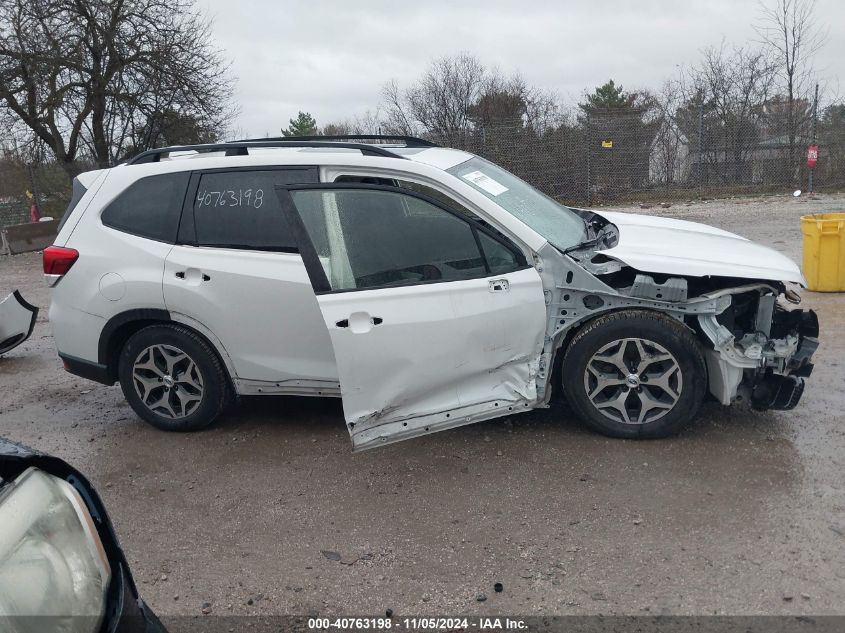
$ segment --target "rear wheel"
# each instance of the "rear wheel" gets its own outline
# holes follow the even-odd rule
[[[192,431],[207,427],[217,418],[231,399],[231,392],[225,370],[215,351],[200,336],[184,327],[173,325],[154,325],[142,329],[129,338],[120,355],[118,371],[121,386],[126,399],[139,416],[157,428],[168,431]]]
[[[591,428],[608,436],[626,438],[660,438],[676,433],[695,417],[705,394],[706,370],[699,344],[692,332],[678,321],[660,313],[630,310],[614,313],[597,318],[576,335],[566,352],[563,363],[563,385],[568,401]]]

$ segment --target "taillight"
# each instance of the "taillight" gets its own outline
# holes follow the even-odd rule
[[[74,249],[54,246],[50,246],[43,251],[43,271],[45,275],[51,275],[60,276],[66,274],[77,260],[80,254]]]

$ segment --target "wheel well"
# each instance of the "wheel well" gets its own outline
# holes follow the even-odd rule
[[[111,332],[106,341],[105,350],[105,357],[100,359],[102,363],[106,365],[109,378],[115,381],[118,379],[118,364],[119,356],[127,340],[135,333],[141,329],[150,325],[170,323],[168,321],[149,319],[140,319],[123,323]]]
[[[549,387],[552,393],[551,399],[563,397],[562,371],[563,359],[572,341],[579,332],[597,319],[612,313],[627,311],[641,311],[652,312],[666,316],[671,316],[659,310],[647,308],[617,307],[595,313],[574,324],[563,333],[560,343],[555,350],[552,365],[552,373],[549,379]],[[692,331],[701,344],[701,334],[685,320],[679,322]]]
[[[562,339],[555,349],[552,365],[552,371],[547,388],[551,390],[550,400],[560,401],[565,398],[561,375],[562,371],[563,359],[571,341],[577,333],[590,319],[585,320],[568,329],[562,335]]]
[[[116,382],[118,378],[118,366],[120,354],[125,344],[132,335],[144,328],[153,325],[169,325],[178,323],[171,320],[168,314],[168,318],[138,318],[130,320],[125,320],[115,327],[111,328],[107,333],[104,328],[105,340],[101,340],[100,347],[100,362],[106,366],[109,378]],[[203,334],[189,325],[179,322],[178,326],[189,330],[204,341],[217,356],[225,372],[234,394],[234,384],[227,367],[215,345]]]

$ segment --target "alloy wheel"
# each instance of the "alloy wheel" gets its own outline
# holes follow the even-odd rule
[[[184,418],[192,413],[199,405],[203,396],[203,380],[196,363],[187,353],[172,345],[156,344],[146,348],[137,356],[132,369],[132,379],[137,394],[144,405],[157,414],[172,419]]]
[[[595,408],[606,417],[616,422],[627,424],[648,424],[670,413],[680,397],[683,387],[681,370],[677,360],[667,349],[651,340],[640,338],[625,338],[606,344],[594,353],[587,364],[584,376],[584,385],[587,396]]]

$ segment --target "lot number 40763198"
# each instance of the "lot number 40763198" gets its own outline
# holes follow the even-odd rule
[[[264,199],[264,189],[232,189],[219,191],[203,190],[199,191],[197,195],[196,202],[196,207],[250,207],[258,209],[263,205]]]

